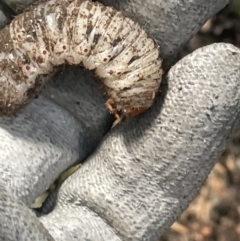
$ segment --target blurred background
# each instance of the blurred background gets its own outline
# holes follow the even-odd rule
[[[222,154],[198,195],[188,208],[161,238],[160,241],[240,241],[240,130],[234,137],[226,151]],[[231,43],[240,48],[240,0],[231,0],[229,5],[206,23],[201,30],[188,44],[185,48],[182,54],[184,56],[203,46],[219,42],[224,42]]]

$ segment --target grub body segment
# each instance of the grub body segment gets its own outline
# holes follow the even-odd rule
[[[48,80],[47,76],[53,71],[55,67],[63,64],[80,65],[95,72],[96,77],[101,80],[109,97],[106,104],[110,111],[118,118],[122,116],[132,116],[140,113],[152,105],[160,84],[163,72],[161,68],[162,61],[159,55],[159,49],[141,26],[111,7],[107,7],[97,2],[76,0],[69,1],[61,0],[50,0],[31,7],[25,12],[14,19],[11,24],[1,31],[1,35],[7,33],[9,37],[1,41],[5,47],[0,47],[0,115],[8,115],[14,113],[34,98],[41,90]]]

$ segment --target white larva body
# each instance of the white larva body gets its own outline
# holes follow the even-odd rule
[[[54,67],[67,63],[71,65],[82,65],[87,69],[95,71],[96,76],[101,80],[109,97],[107,106],[118,118],[123,115],[130,116],[137,114],[151,106],[160,85],[162,73],[161,65],[162,61],[159,56],[159,49],[155,46],[154,42],[139,25],[112,8],[104,6],[100,3],[80,0],[51,0],[32,7],[26,12],[16,17],[0,34],[9,35],[0,44],[0,91],[0,114],[10,114],[30,101],[41,89],[47,80],[46,76],[53,71]]]

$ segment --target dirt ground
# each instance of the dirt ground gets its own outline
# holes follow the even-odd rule
[[[235,136],[230,145],[216,164],[199,194],[186,210],[165,234],[161,237],[160,241],[240,241],[240,131]],[[183,56],[191,52],[200,47],[216,42],[225,42],[234,44],[236,46],[240,47],[240,0],[235,0],[223,10],[205,24],[200,32],[189,43],[183,52]]]

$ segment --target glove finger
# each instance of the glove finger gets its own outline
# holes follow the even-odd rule
[[[111,128],[112,118],[104,106],[105,99],[98,86],[90,75],[79,70],[68,69],[64,74],[60,74],[56,76],[56,80],[48,85],[42,96],[35,100],[23,109],[14,117],[0,117],[0,170],[1,182],[10,189],[12,193],[27,205],[31,205],[33,201],[53,183],[62,172],[78,161],[83,161],[95,148],[109,129]]]
[[[64,182],[58,193],[56,208],[49,214],[40,219],[56,240],[68,240],[61,238],[75,235],[75,239],[90,237],[90,240],[104,240],[104,230],[98,229],[97,239],[91,236],[91,223],[89,230],[86,223],[84,237],[80,227],[85,220],[86,210],[99,216],[88,222],[94,222],[100,216],[109,226],[109,230],[113,228],[117,234],[113,238],[119,237],[123,240],[156,240],[163,232],[187,206],[197,193],[213,166],[217,158],[224,149],[229,138],[240,125],[240,108],[239,104],[240,94],[240,50],[230,44],[214,44],[198,50],[178,62],[170,71],[166,77],[167,81],[157,102],[152,109],[143,114],[138,118],[132,119],[113,129],[99,148],[82,167]],[[68,227],[68,220],[74,220]]]
[[[1,215],[0,230],[0,240],[16,241],[26,241],[30,240],[41,241],[52,241],[54,240],[49,233],[45,228],[38,220],[34,214],[21,202],[13,197],[0,182],[0,211]],[[10,216],[10,214],[14,214],[14,216]]]

